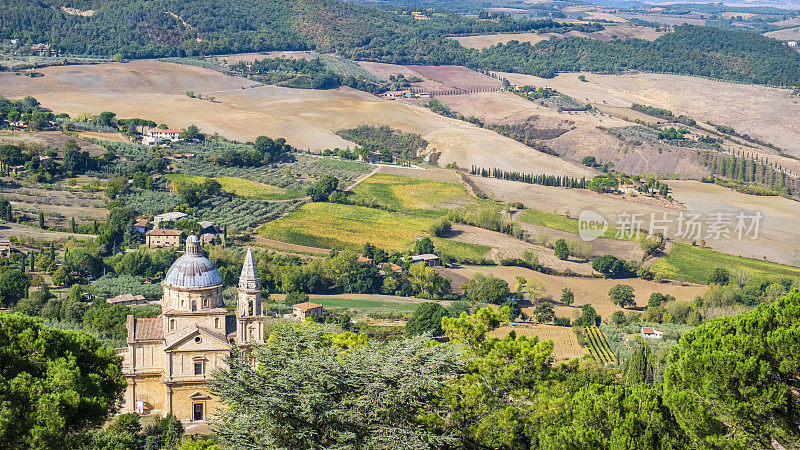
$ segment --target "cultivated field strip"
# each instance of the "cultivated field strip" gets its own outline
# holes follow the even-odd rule
[[[616,362],[617,358],[611,350],[609,345],[605,337],[598,327],[594,326],[586,328],[587,345],[590,353],[595,359],[603,364],[608,364]]]

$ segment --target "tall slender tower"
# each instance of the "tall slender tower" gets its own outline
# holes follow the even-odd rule
[[[238,284],[238,301],[236,314],[237,322],[237,343],[241,346],[264,343],[263,318],[261,300],[261,285],[254,259],[251,250],[248,249]]]

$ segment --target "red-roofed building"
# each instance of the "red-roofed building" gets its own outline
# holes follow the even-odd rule
[[[107,303],[112,304],[137,305],[148,303],[146,299],[143,295],[134,295],[129,293],[125,293],[112,298],[106,299]]]
[[[300,320],[304,320],[309,317],[314,316],[324,316],[327,314],[324,310],[322,305],[314,303],[309,302],[306,302],[293,305],[293,315],[295,319]]]
[[[134,226],[137,232],[144,234],[147,232],[147,228],[149,227],[149,221],[145,218],[140,218],[135,221]]]
[[[642,337],[652,339],[658,339],[662,338],[662,337],[665,332],[665,330],[658,329],[653,327],[641,327],[641,333]]]

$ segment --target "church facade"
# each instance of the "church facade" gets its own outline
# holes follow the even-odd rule
[[[186,251],[169,269],[162,283],[161,316],[154,318],[127,317],[127,347],[118,351],[123,357],[123,371],[128,384],[121,412],[164,415],[171,413],[182,421],[206,421],[220,405],[217,398],[209,391],[207,383],[214,370],[225,366],[225,360],[234,344],[246,348],[251,345],[263,343],[264,325],[261,304],[261,286],[252,252],[248,250],[239,280],[237,306],[234,315],[228,312],[222,300],[223,282],[214,264],[200,253],[200,244],[197,236],[190,236],[186,241]]]

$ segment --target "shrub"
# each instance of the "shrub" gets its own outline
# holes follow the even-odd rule
[[[567,327],[571,326],[570,320],[569,318],[561,317],[554,317],[553,321],[554,325]]]
[[[728,270],[723,268],[716,268],[709,278],[707,283],[710,285],[714,284],[724,286],[728,284],[730,280],[730,274]]]
[[[446,237],[450,235],[452,231],[452,226],[450,221],[446,217],[442,217],[434,222],[430,227],[429,233],[437,237]]]
[[[569,247],[565,239],[561,238],[555,242],[554,249],[555,255],[558,259],[563,260],[567,260],[569,257]]]

